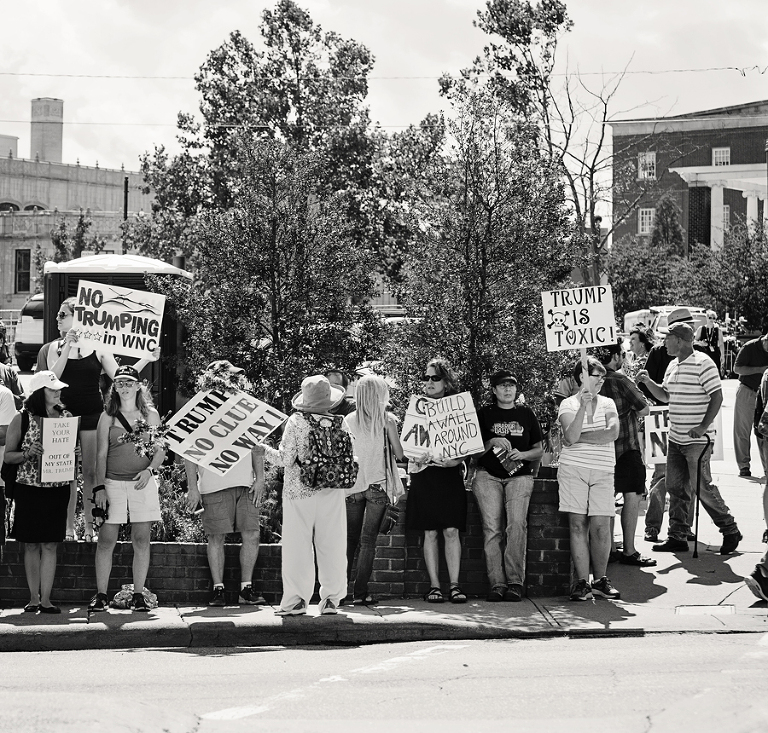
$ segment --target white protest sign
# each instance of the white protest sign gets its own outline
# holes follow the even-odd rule
[[[167,423],[171,428],[168,434],[171,448],[181,456],[220,475],[224,474],[251,452],[252,447],[281,425],[288,418],[285,414],[265,403],[243,392],[229,393],[212,390],[198,393],[175,415]]]
[[[41,482],[48,483],[74,481],[76,464],[75,450],[77,442],[79,416],[69,418],[43,418],[42,423],[42,441],[43,453],[41,457]]]
[[[669,406],[650,406],[650,413],[645,419],[645,462],[651,465],[666,463],[668,447],[669,423]],[[710,460],[724,460],[722,417],[721,410],[714,419],[713,424],[716,434],[712,440],[713,451]]]
[[[408,408],[401,433],[401,441],[406,457],[417,459],[423,457],[428,450],[433,458],[444,460],[461,458],[483,451],[483,442],[480,434],[479,423],[472,398],[469,391],[435,400],[420,396],[412,396]]]
[[[553,291],[545,291],[541,293],[545,325],[546,342],[548,351],[583,349],[590,347],[616,344],[617,336],[611,287],[607,285],[601,285]]]
[[[150,356],[153,350],[159,346],[160,334],[166,296],[138,290],[81,280],[78,289],[73,328],[78,332],[78,345],[87,348],[92,347],[101,352],[139,357]]]

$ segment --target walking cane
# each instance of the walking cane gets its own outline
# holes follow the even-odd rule
[[[693,558],[698,558],[698,531],[700,504],[701,465],[704,456],[711,443],[711,439],[709,435],[705,434],[706,441],[705,446],[698,459],[697,468],[696,498],[695,515],[694,545]]]

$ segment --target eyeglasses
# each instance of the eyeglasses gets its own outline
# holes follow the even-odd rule
[[[430,381],[434,382],[438,382],[442,381],[442,377],[438,375],[429,375],[425,374],[421,375],[420,379],[422,382],[426,382]]]
[[[119,389],[123,388],[127,388],[137,384],[136,380],[121,380],[114,382],[115,387]]]
[[[591,377],[595,377],[600,378],[602,379],[605,378],[605,374],[601,373],[589,373],[590,378]]]
[[[57,313],[56,318],[59,319],[64,319],[73,314],[70,313],[61,311]]]

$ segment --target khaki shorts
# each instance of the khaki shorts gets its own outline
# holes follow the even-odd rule
[[[614,516],[615,512],[614,491],[614,473],[610,471],[581,468],[581,467],[560,465],[558,469],[559,499],[559,511],[576,514],[592,516]]]
[[[246,531],[256,531],[260,529],[260,510],[253,503],[249,494],[249,488],[244,486],[237,486],[224,489],[211,493],[200,495],[205,512],[202,513],[202,523],[206,535],[218,535]]]
[[[121,524],[160,521],[161,517],[157,484],[153,475],[143,490],[135,490],[136,481],[122,481],[110,479],[105,479],[105,487],[108,503],[108,524]]]

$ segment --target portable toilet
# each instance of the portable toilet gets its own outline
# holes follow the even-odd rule
[[[44,267],[44,292],[45,296],[44,339],[46,343],[59,338],[56,315],[62,302],[66,299],[77,295],[78,286],[81,279],[98,283],[145,291],[149,290],[145,281],[145,275],[166,275],[191,280],[191,273],[160,260],[134,255],[118,255],[110,254],[87,256],[65,262],[47,262]],[[175,411],[177,406],[177,394],[176,357],[180,346],[182,325],[178,323],[165,312],[163,317],[160,336],[161,359],[148,365],[141,374],[152,386],[153,397],[160,415],[164,416],[170,411]],[[134,364],[138,358],[119,355],[115,356],[120,364]]]

